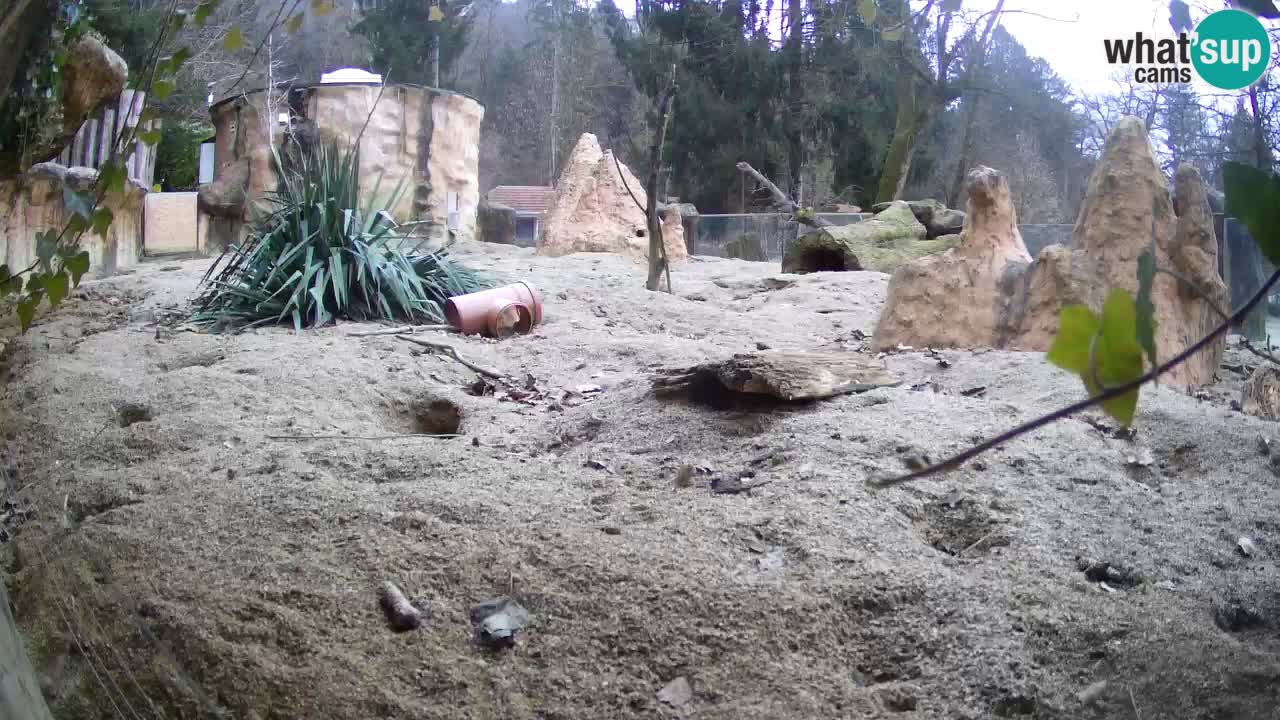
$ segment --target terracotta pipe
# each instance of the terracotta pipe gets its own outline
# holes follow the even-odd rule
[[[535,290],[525,282],[518,282],[505,286],[454,297],[447,300],[444,308],[447,322],[464,334],[494,333],[497,325],[492,324],[496,314],[512,321],[509,326],[516,332],[525,333],[542,321],[542,307],[541,300]],[[507,309],[512,305],[520,306],[513,309]]]

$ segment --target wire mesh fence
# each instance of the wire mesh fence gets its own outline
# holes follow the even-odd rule
[[[1244,225],[1233,217],[1221,217],[1222,236],[1220,262],[1223,277],[1229,291],[1231,308],[1239,307],[1259,290],[1276,268],[1263,255]],[[1263,302],[1252,311],[1236,331],[1254,341],[1268,341],[1268,336],[1280,338],[1280,319],[1269,317],[1270,302]]]
[[[809,229],[791,220],[791,215],[761,213],[757,214],[714,214],[697,216],[696,231],[686,240],[691,254],[758,261],[781,261],[788,245]],[[846,225],[859,222],[872,216],[867,214],[831,213],[818,215],[835,225]]]

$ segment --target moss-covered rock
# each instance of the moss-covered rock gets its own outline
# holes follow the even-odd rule
[[[782,272],[796,273],[867,270],[890,273],[905,261],[942,252],[958,245],[959,235],[954,235],[926,241],[926,229],[916,218],[907,203],[896,202],[872,219],[850,225],[821,228],[799,238],[789,246],[782,262]]]

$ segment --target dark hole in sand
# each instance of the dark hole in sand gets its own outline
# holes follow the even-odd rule
[[[438,398],[415,402],[411,409],[412,431],[419,434],[450,435],[458,434],[460,430],[462,421],[462,411],[458,405],[448,400]]]
[[[129,402],[120,404],[117,408],[117,417],[120,427],[128,427],[136,423],[152,421],[153,417],[151,408],[145,405]]]

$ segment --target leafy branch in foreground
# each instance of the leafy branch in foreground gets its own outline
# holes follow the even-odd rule
[[[156,106],[149,104],[141,110],[136,125],[125,124],[111,141],[111,151],[91,188],[81,190],[64,185],[64,205],[70,217],[62,227],[43,231],[36,236],[36,260],[24,268],[13,268],[0,263],[0,298],[17,295],[16,312],[22,333],[30,328],[37,309],[44,300],[55,309],[90,269],[90,254],[80,248],[84,232],[92,232],[105,238],[115,218],[110,208],[102,206],[108,196],[119,196],[125,192],[128,179],[123,160],[133,152],[138,142],[155,146],[161,139],[160,129],[144,129],[160,116]],[[193,55],[189,47],[178,47],[169,56],[162,53],[188,21],[197,26],[204,26],[218,10],[222,0],[201,0],[191,13],[181,9],[178,0],[167,0],[154,40],[145,54],[146,62],[131,71],[131,85],[162,102],[176,90],[176,74]],[[285,20],[282,16],[287,8],[297,9],[300,0],[282,0],[281,9],[265,32],[263,40],[283,24],[288,32],[295,33],[301,28],[301,12]],[[223,44],[234,51],[243,41],[242,29],[232,25]],[[72,39],[86,31],[79,23],[64,21],[64,36]],[[311,0],[311,10],[318,15],[327,14],[333,6],[329,0]],[[54,59],[55,71],[48,75],[56,79],[67,59],[64,54]],[[51,95],[56,87],[42,88]],[[257,55],[245,67],[246,74]]]
[[[489,284],[479,274],[451,260],[444,249],[421,255],[409,255],[402,247],[415,241],[407,227],[396,223],[388,211],[402,194],[399,187],[380,205],[372,195],[362,210],[359,203],[359,168],[355,149],[343,150],[335,145],[324,145],[301,155],[297,168],[287,169],[277,153],[274,160],[281,187],[265,199],[268,209],[253,220],[246,243],[226,249],[205,275],[206,290],[196,301],[193,323],[220,328],[255,327],[291,319],[295,329],[325,324],[335,318],[401,320],[416,322],[443,322],[443,303],[450,297],[479,290]]]
[[[1068,306],[1061,310],[1059,332],[1046,357],[1050,362],[1081,375],[1091,397],[1018,426],[937,463],[894,477],[869,481],[872,486],[886,487],[952,470],[987,451],[1027,433],[1097,405],[1126,425],[1131,424],[1140,388],[1197,354],[1246,318],[1265,299],[1280,280],[1280,270],[1273,273],[1254,295],[1208,334],[1166,362],[1141,373],[1143,351],[1154,362],[1154,310],[1149,299],[1156,269],[1154,258],[1147,254],[1138,263],[1139,295],[1137,302],[1121,289],[1111,290],[1100,318],[1085,306]],[[1280,178],[1243,164],[1228,161],[1224,167],[1228,213],[1243,222],[1262,251],[1274,265],[1280,265]]]

